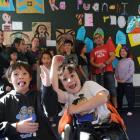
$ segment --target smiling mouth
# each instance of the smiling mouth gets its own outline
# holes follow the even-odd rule
[[[76,86],[76,84],[73,84],[69,86],[70,89],[74,89]]]

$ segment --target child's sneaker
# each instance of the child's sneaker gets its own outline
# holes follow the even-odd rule
[[[131,112],[127,112],[127,116],[132,116],[134,114]]]

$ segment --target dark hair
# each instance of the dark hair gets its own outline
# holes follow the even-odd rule
[[[44,54],[45,54],[49,55],[52,60],[53,55],[52,57],[52,54],[49,52],[51,51],[46,50],[42,52],[39,58],[39,65],[42,65],[42,58]]]
[[[120,58],[118,59],[122,59],[121,54],[121,50],[124,49],[127,53],[127,57],[126,55],[127,58],[130,57],[130,51],[126,45],[122,45],[122,47],[119,52],[119,54]]]
[[[65,41],[64,39],[64,44],[71,44],[71,46],[73,46],[73,42],[70,40],[66,39]]]
[[[12,72],[17,69],[19,69],[23,68],[28,72],[31,77],[32,77],[32,70],[29,64],[23,61],[17,61],[17,62],[9,66],[9,67],[6,72],[6,76],[9,81],[10,81]]]
[[[15,47],[15,44],[18,44],[19,45],[23,39],[21,38],[17,38],[19,37],[15,38],[12,44],[12,47]]]

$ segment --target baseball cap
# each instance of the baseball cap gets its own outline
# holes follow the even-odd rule
[[[103,32],[102,28],[98,27],[95,31],[93,35],[93,37],[97,34],[99,34],[104,37],[104,30]]]

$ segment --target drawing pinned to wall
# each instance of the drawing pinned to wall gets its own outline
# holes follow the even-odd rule
[[[54,10],[58,11],[60,9],[56,6],[55,1],[56,0],[49,0],[49,3],[52,11],[56,11]]]
[[[0,11],[15,11],[14,5],[13,4],[13,0],[0,0]]]
[[[2,18],[5,23],[2,24],[2,30],[5,31],[11,31],[12,27],[11,20],[11,16],[9,14],[5,13],[3,13],[2,16]]]
[[[58,52],[63,52],[63,46],[64,40],[68,39],[72,41],[73,43],[75,39],[75,32],[71,29],[57,29],[56,32],[56,41],[57,43],[56,48]]]
[[[84,15],[85,19],[85,26],[89,27],[93,27],[93,14],[91,13],[85,13],[85,17]]]
[[[21,38],[23,38],[25,40],[25,44],[30,44],[31,42],[32,36],[33,38],[33,33],[31,32],[27,32],[15,31],[17,32],[13,31],[15,32],[4,32],[4,38],[5,36],[4,44],[9,46],[10,45],[11,45],[16,37]]]
[[[128,34],[128,37],[131,47],[134,47],[140,45],[140,32],[139,34],[135,34],[131,33],[132,34]]]
[[[47,40],[51,40],[51,23],[49,22],[32,22],[32,29],[34,36],[39,38],[40,42],[40,46],[42,47],[46,47],[46,42]]]
[[[43,14],[44,12],[44,0],[16,0],[16,12],[19,13],[38,13]]]

